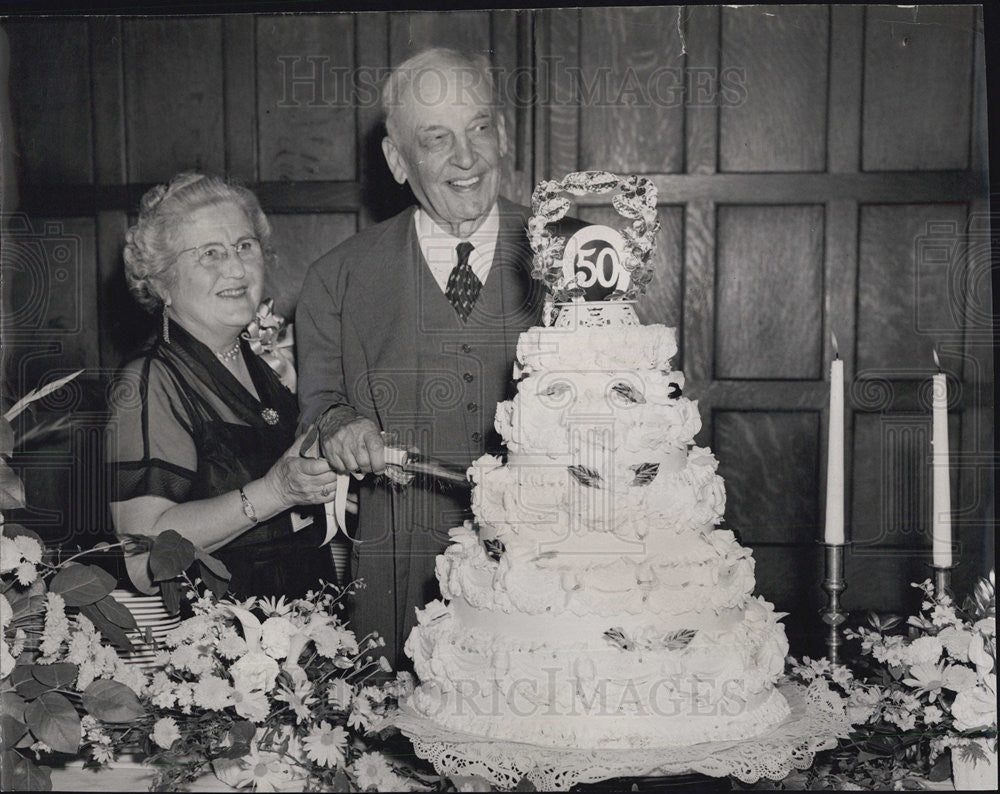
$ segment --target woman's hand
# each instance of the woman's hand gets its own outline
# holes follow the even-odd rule
[[[299,456],[299,450],[305,435],[298,437],[286,452],[271,468],[263,478],[273,496],[285,507],[306,504],[317,504],[330,501],[335,491],[337,475],[324,458],[304,458]]]

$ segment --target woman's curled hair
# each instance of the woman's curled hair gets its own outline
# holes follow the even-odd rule
[[[152,313],[163,304],[162,289],[172,282],[172,270],[177,254],[173,236],[177,227],[193,212],[207,206],[234,203],[242,209],[250,222],[263,250],[266,266],[273,264],[276,255],[270,244],[271,228],[255,194],[243,186],[229,182],[220,177],[185,171],[173,177],[167,185],[158,185],[145,193],[141,200],[138,222],[126,231],[124,252],[125,274],[130,290],[140,305]]]

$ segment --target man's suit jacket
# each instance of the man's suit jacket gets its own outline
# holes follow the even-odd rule
[[[300,425],[304,427],[332,407],[338,425],[364,415],[383,430],[400,432],[400,442],[462,469],[486,451],[499,451],[499,439],[493,427],[496,403],[513,395],[511,374],[519,333],[540,322],[543,292],[540,283],[530,277],[531,251],[525,235],[529,210],[501,198],[499,239],[492,267],[471,315],[463,324],[435,281],[420,251],[411,208],[354,236],[315,262],[306,276],[296,315]],[[375,629],[386,639],[385,653],[394,665],[407,665],[401,649],[415,621],[414,609],[439,596],[433,562],[448,544],[447,531],[469,517],[467,491],[416,484],[400,489],[368,476],[360,485],[357,539],[352,552],[352,577],[365,579],[366,586],[354,601],[351,620],[359,637]]]

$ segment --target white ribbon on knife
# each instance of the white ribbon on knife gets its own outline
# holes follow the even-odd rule
[[[340,530],[348,540],[354,540],[346,533],[346,507],[351,475],[339,474],[336,480],[334,498],[324,503],[324,510],[326,518],[326,534],[321,546],[330,543]],[[404,449],[388,446],[384,448],[386,465],[404,466],[409,453]],[[311,448],[301,453],[305,457],[320,457],[319,437]],[[296,526],[293,518],[293,529],[297,531],[312,522]]]

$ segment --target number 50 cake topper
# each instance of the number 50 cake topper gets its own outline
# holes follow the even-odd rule
[[[546,303],[562,303],[585,298],[593,300],[633,300],[644,291],[652,276],[651,257],[660,225],[656,209],[657,193],[655,185],[645,177],[635,176],[621,177],[606,171],[572,172],[559,181],[541,181],[532,194],[533,214],[528,223],[529,240],[534,253],[532,275],[545,284],[549,293]],[[553,233],[547,226],[563,218],[572,204],[563,193],[577,195],[615,193],[611,202],[616,211],[631,222],[618,231],[607,226],[591,225],[580,230],[567,241]]]

